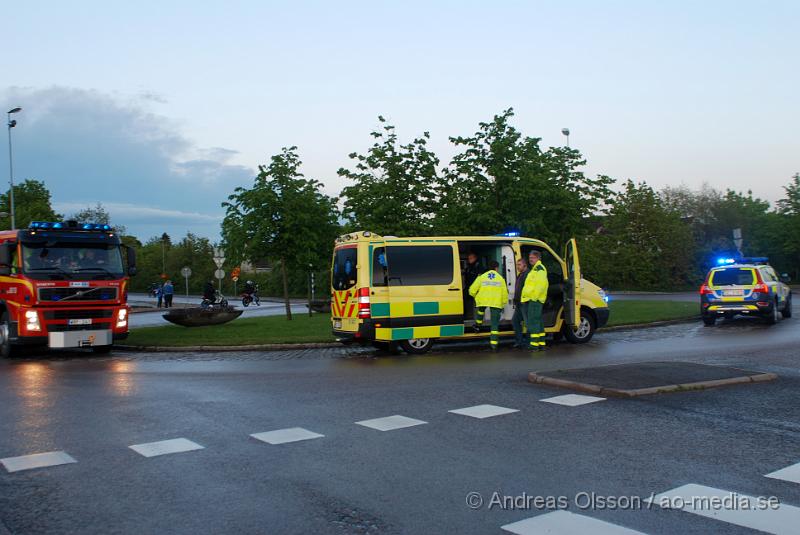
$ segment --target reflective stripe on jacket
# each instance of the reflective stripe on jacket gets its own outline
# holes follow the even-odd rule
[[[477,307],[482,307],[503,308],[508,300],[508,291],[506,283],[502,276],[496,271],[490,270],[477,278],[472,284],[469,289],[469,294],[475,298],[475,303]]]
[[[521,302],[536,301],[544,303],[546,299],[549,284],[547,276],[547,271],[541,261],[537,261],[537,263],[532,267],[530,272],[525,281],[522,291],[521,298]]]

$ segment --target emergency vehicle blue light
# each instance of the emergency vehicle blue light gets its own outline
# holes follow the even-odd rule
[[[59,222],[57,222],[53,224],[53,228],[55,229],[59,229],[64,227],[63,223]]]
[[[725,265],[732,264],[736,263],[734,258],[728,258],[724,257],[722,258],[718,258],[717,260],[717,264],[720,265]]]
[[[518,231],[508,231],[510,232],[505,232],[498,235],[498,236],[513,237],[518,237],[522,234]]]
[[[769,261],[768,257],[745,257],[740,260],[744,263],[761,264],[765,264],[769,262]]]

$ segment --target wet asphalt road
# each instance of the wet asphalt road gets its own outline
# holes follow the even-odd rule
[[[505,349],[494,356],[479,346],[444,346],[424,357],[387,356],[360,349],[303,350],[271,353],[161,354],[118,353],[102,357],[79,353],[64,353],[0,362],[0,458],[58,450],[67,451],[78,463],[13,473],[0,469],[0,524],[14,534],[66,533],[503,533],[499,526],[547,512],[533,506],[521,509],[489,506],[494,492],[510,496],[566,497],[569,511],[647,533],[753,533],[746,528],[685,512],[658,508],[579,509],[575,497],[582,492],[615,497],[647,497],[691,482],[756,496],[777,496],[783,504],[800,506],[800,484],[763,477],[768,473],[800,462],[800,363],[798,319],[790,319],[772,327],[750,320],[725,322],[712,329],[689,323],[631,331],[601,332],[588,346],[557,345],[542,357]],[[540,401],[569,391],[526,383],[527,371],[653,360],[678,360],[735,366],[780,374],[775,382],[624,400],[612,399],[571,408]],[[145,459],[127,446],[181,437],[205,446],[201,450]],[[249,434],[300,426],[325,437],[273,446],[253,439]],[[359,421],[398,414],[425,421],[424,425],[383,432],[354,424]],[[447,412],[479,404],[492,404],[520,411],[482,420]],[[485,503],[474,510],[464,501],[470,491],[480,493]]]

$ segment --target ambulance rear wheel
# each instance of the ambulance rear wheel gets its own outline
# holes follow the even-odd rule
[[[433,340],[429,338],[420,338],[416,339],[404,340],[400,342],[400,345],[405,352],[409,354],[423,354],[428,352],[433,345]]]
[[[113,347],[112,345],[104,345],[102,346],[94,346],[92,347],[92,351],[97,354],[107,354],[111,352]]]
[[[2,315],[0,315],[0,331],[0,336],[2,336],[2,342],[0,342],[0,358],[8,358],[11,354],[11,346],[9,338],[10,332],[10,325],[7,311],[3,311]]]

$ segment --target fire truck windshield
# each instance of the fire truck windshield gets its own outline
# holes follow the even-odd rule
[[[21,265],[23,273],[27,276],[34,279],[112,279],[121,278],[124,274],[123,264],[119,246],[114,244],[92,243],[47,242],[41,243],[23,243],[21,247],[22,251],[22,260]]]

